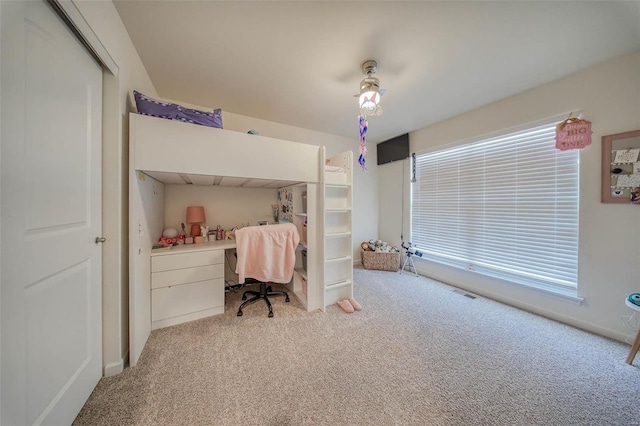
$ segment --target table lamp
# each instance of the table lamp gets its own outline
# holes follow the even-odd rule
[[[200,236],[201,233],[200,228],[200,224],[206,222],[205,212],[203,206],[187,206],[186,222],[192,225],[190,234],[194,237],[196,236]]]

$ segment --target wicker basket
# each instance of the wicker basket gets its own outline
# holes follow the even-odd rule
[[[396,252],[392,253],[368,251],[361,250],[361,255],[363,267],[366,269],[370,269],[388,271],[396,272],[400,266],[400,259],[401,261],[400,253]]]

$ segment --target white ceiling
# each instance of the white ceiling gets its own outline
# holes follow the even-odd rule
[[[118,1],[115,5],[154,84],[161,97],[309,129],[358,138],[356,94],[363,76],[359,65],[367,59],[378,60],[377,76],[386,91],[381,103],[385,111],[383,116],[370,118],[367,140],[375,143],[437,122],[567,75],[602,61],[640,49],[640,2],[423,2],[255,1]]]

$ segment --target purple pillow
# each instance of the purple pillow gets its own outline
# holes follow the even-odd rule
[[[178,105],[168,102],[162,102],[154,99],[134,90],[134,96],[138,112],[141,114],[146,115],[173,120],[177,118],[178,114]]]
[[[177,120],[217,128],[222,128],[222,112],[220,108],[210,112],[186,108],[180,105],[169,102],[158,101],[134,90],[134,97],[137,109],[140,114],[173,120]]]
[[[222,128],[222,113],[221,109],[216,109],[211,112],[195,110],[196,109],[189,109],[178,105],[178,114],[176,119],[185,122],[193,123],[216,128]]]

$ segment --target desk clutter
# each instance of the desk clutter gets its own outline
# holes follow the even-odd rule
[[[218,224],[215,229],[210,229],[210,226],[206,224],[206,216],[204,206],[189,206],[186,210],[185,222],[181,223],[180,230],[169,227],[163,230],[162,236],[159,240],[153,247],[153,249],[182,245],[197,244],[214,241],[225,240],[236,240],[236,231],[244,227],[253,226],[249,223],[234,226],[229,229],[225,229]],[[271,205],[274,221],[258,220],[256,225],[271,225],[279,223],[277,219],[277,205]],[[191,225],[188,234],[185,224]]]
[[[226,240],[235,240],[235,232],[239,229],[245,226],[250,226],[250,224],[235,226],[228,230],[222,229],[219,224],[216,229],[212,230],[206,225],[200,225],[198,235],[193,235],[194,229],[191,229],[192,234],[188,235],[186,234],[184,222],[181,231],[178,231],[174,228],[168,228],[164,229],[162,237],[158,241],[154,248],[160,248],[157,246],[171,246],[197,244],[211,241]]]

